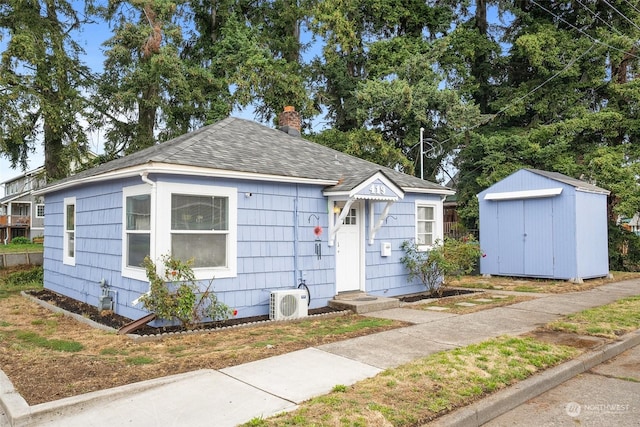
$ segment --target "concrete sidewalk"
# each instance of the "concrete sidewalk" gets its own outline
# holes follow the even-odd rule
[[[0,412],[4,409],[6,420],[0,419],[0,426],[109,426],[125,424],[139,426],[234,426],[255,418],[266,417],[296,408],[298,404],[313,397],[330,392],[335,385],[348,385],[377,374],[383,370],[441,351],[467,345],[505,334],[516,335],[528,332],[563,315],[606,304],[628,296],[640,295],[640,280],[634,280],[604,285],[592,290],[568,294],[540,295],[533,300],[465,315],[402,309],[392,309],[368,314],[372,316],[410,321],[412,326],[302,350],[217,371],[203,370],[129,385],[33,406],[29,406],[13,388],[7,377],[0,371]],[[442,420],[461,425],[480,425],[488,415],[497,416],[519,399],[532,397],[530,393],[540,393],[619,353],[640,343],[640,332],[627,336],[621,341],[545,372],[508,389],[518,392],[498,399],[499,393],[488,398],[488,406],[464,408]]]

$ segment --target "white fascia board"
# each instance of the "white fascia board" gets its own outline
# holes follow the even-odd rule
[[[452,195],[456,194],[455,190],[450,190],[445,188],[439,189],[416,188],[407,187],[403,187],[403,190],[407,193],[414,193],[429,194]]]
[[[533,190],[527,190],[507,192],[493,193],[488,193],[484,195],[484,200],[510,200],[527,199],[536,198],[553,197],[561,194],[563,189],[560,187],[556,188]]]
[[[596,194],[600,194],[609,195],[610,193],[610,191],[602,189],[604,190],[600,191],[594,190],[578,187],[576,187],[576,191],[581,192]]]
[[[33,195],[41,195],[77,186],[82,184],[99,182],[138,176],[142,173],[153,174],[165,174],[210,177],[262,181],[290,183],[311,184],[326,186],[332,185],[336,185],[339,181],[272,175],[226,170],[158,163],[148,163],[143,165],[139,165],[85,178],[73,180],[56,185],[52,185],[34,192]]]

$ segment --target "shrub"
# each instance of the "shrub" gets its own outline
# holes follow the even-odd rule
[[[187,329],[192,329],[206,317],[215,320],[224,320],[229,318],[231,314],[230,308],[218,300],[216,295],[211,289],[213,282],[212,278],[205,290],[201,293],[192,269],[193,259],[185,262],[174,258],[166,254],[162,259],[164,266],[164,276],[159,276],[155,263],[147,256],[143,262],[150,285],[150,291],[140,298],[146,309],[154,313],[160,318],[166,320],[176,320]]]
[[[15,237],[11,239],[11,244],[19,245],[22,244],[30,244],[31,242],[28,238],[20,236],[21,237]]]
[[[8,275],[4,280],[4,284],[11,286],[27,286],[33,284],[37,285],[42,286],[43,282],[43,266],[39,266],[27,270],[14,272]]]
[[[634,233],[616,225],[610,221],[608,230],[609,244],[609,266],[610,270],[623,271],[630,271],[635,272],[640,271],[640,237]]]
[[[408,281],[418,278],[425,286],[431,295],[441,295],[444,288],[449,279],[472,271],[482,253],[478,242],[470,235],[461,239],[445,238],[443,242],[437,241],[435,245],[427,251],[420,250],[417,244],[412,241],[404,241],[401,247],[406,253],[400,260],[408,270]]]

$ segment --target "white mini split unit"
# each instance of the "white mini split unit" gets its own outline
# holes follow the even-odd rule
[[[270,309],[269,318],[272,320],[283,320],[294,319],[307,316],[308,314],[308,296],[306,290],[302,289],[290,289],[286,290],[271,291],[270,304]]]

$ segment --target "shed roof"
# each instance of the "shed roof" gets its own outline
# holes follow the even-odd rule
[[[131,176],[154,167],[170,173],[172,167],[188,167],[191,174],[196,174],[200,171],[233,171],[243,173],[248,176],[291,181],[299,180],[304,182],[317,181],[329,186],[328,191],[341,191],[350,190],[380,170],[405,191],[446,194],[452,194],[453,190],[346,154],[327,147],[248,120],[230,117],[168,141],[109,162],[49,185],[37,193],[47,193],[79,184],[113,177],[117,171],[129,171]]]
[[[525,170],[544,177],[572,186],[578,190],[597,193],[607,194],[611,193],[607,190],[597,186],[581,180],[573,178],[557,172],[552,172],[535,169],[527,168]]]

